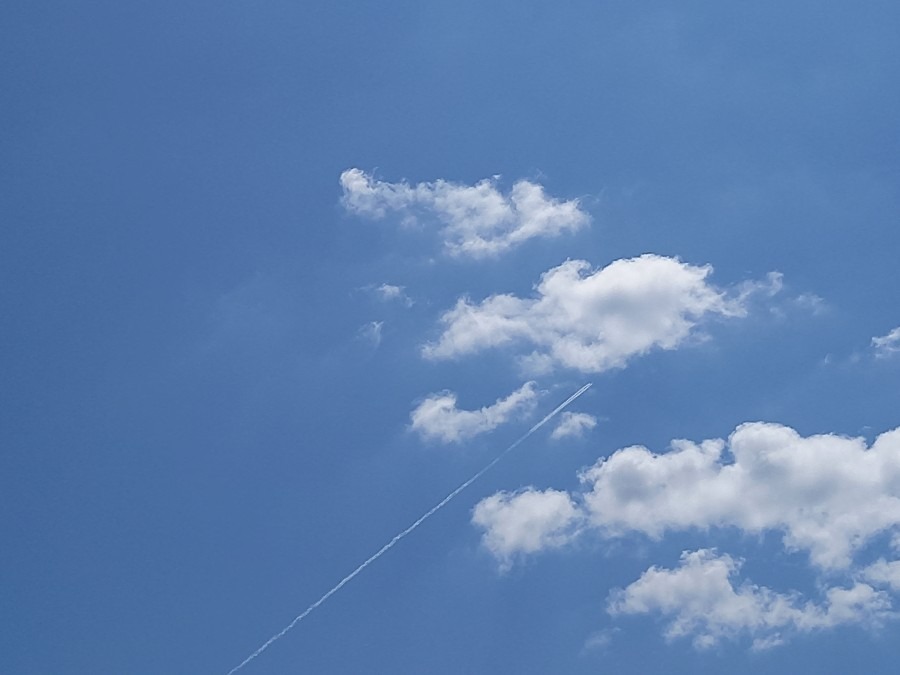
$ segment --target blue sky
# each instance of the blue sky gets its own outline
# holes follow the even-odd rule
[[[900,436],[900,286],[898,282],[900,9],[896,4],[584,2],[188,3],[6,3],[0,13],[0,317],[0,620],[0,671],[15,673],[226,673],[385,543],[487,463],[586,381],[595,383],[585,395],[243,669],[244,673],[497,673],[890,672],[900,653]]]

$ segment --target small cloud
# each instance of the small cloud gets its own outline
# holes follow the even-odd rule
[[[765,280],[743,282],[737,288],[739,301],[743,303],[753,296],[758,295],[762,295],[766,297],[773,297],[782,291],[784,285],[783,280],[783,275],[781,272],[774,271],[767,273]]]
[[[378,298],[385,302],[399,302],[407,307],[411,307],[414,303],[412,299],[405,293],[405,287],[401,286],[384,283],[372,289]]]
[[[822,315],[828,311],[828,306],[823,298],[813,293],[802,293],[794,298],[792,301],[795,306],[810,313],[815,316]]]
[[[482,543],[499,561],[501,570],[508,570],[517,556],[564,545],[574,538],[581,515],[575,503],[566,492],[555,490],[540,491],[530,487],[513,493],[500,492],[482,500],[473,508],[472,522],[483,530]]]
[[[582,651],[582,655],[591,652],[604,651],[611,643],[615,635],[620,629],[614,627],[600,630],[593,633],[586,639]]]
[[[382,338],[383,321],[372,321],[363,325],[358,331],[358,336],[359,338],[368,342],[377,348],[381,344]]]
[[[900,352],[900,327],[897,327],[884,336],[877,337],[873,337],[871,341],[871,345],[875,352],[876,358],[885,358],[890,357]]]
[[[537,390],[534,382],[528,382],[505,398],[498,399],[495,403],[477,410],[462,410],[457,408],[457,397],[455,393],[447,391],[430,395],[413,410],[410,415],[411,423],[410,428],[420,434],[423,438],[439,440],[444,443],[461,442],[493,430],[513,417],[524,416],[532,411],[537,401]]]
[[[556,440],[573,437],[578,438],[584,435],[584,433],[593,429],[597,424],[597,418],[587,413],[565,412],[560,416],[560,421],[551,434],[551,439]]]
[[[753,639],[751,646],[751,650],[757,652],[766,651],[785,644],[785,640],[779,633]]]

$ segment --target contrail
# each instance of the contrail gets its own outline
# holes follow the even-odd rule
[[[589,382],[583,386],[533,426],[525,433],[484,467],[454,490],[408,527],[396,535],[386,544],[295,618],[279,632],[271,637],[237,666],[230,670],[226,675],[232,675],[256,658],[274,642],[282,637],[296,625],[370,565],[458,495],[493,467],[506,455],[518,446],[593,385]]]

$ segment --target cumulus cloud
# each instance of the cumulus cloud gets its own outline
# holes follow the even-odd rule
[[[847,569],[855,553],[879,534],[900,532],[900,428],[880,435],[869,448],[863,439],[827,434],[804,437],[787,426],[759,422],[740,425],[727,440],[674,441],[670,451],[656,455],[640,445],[621,449],[581,473],[582,490],[574,496],[586,524],[607,538],[640,533],[656,539],[668,532],[729,526],[749,533],[780,532],[785,549],[806,551],[812,563],[822,569]]]
[[[559,366],[586,372],[598,372],[623,367],[631,357],[656,349],[674,349],[683,343],[702,320],[715,315],[731,317],[745,316],[747,298],[754,292],[748,285],[741,286],[730,296],[709,283],[710,266],[695,266],[673,258],[648,254],[635,258],[617,260],[596,272],[585,260],[570,260],[544,273],[536,287],[536,297],[522,298],[509,294],[493,295],[477,304],[464,297],[439,319],[444,329],[438,340],[423,347],[423,356],[433,359],[449,359],[501,346],[514,345],[535,350],[523,358],[531,368],[547,370]],[[770,289],[770,282],[755,287]]]
[[[354,168],[342,172],[340,179],[343,191],[342,202],[346,209],[358,215],[380,220],[390,215],[397,215],[405,225],[438,223],[445,248],[451,255],[478,258],[494,257],[532,238],[547,238],[578,230],[590,222],[590,217],[581,209],[577,200],[561,201],[547,196],[542,186],[527,180],[517,181],[507,195],[501,193],[494,179],[487,179],[470,186],[439,180],[411,185],[405,182],[393,183],[378,180],[360,169]]]
[[[724,639],[734,640],[744,636],[752,638],[754,649],[766,649],[782,643],[791,632],[807,633],[847,624],[878,625],[892,615],[890,597],[859,581],[848,588],[833,587],[826,590],[821,604],[804,601],[796,594],[784,594],[746,582],[736,586],[734,582],[742,563],[727,555],[708,549],[683,553],[678,567],[674,569],[651,567],[634,583],[609,595],[608,611],[613,615],[632,614],[659,614],[669,619],[664,634],[670,640],[692,636],[694,646],[700,649],[712,647]]]
[[[581,516],[575,504],[566,492],[553,490],[540,491],[530,487],[513,493],[499,492],[479,502],[473,510],[472,522],[484,530],[482,544],[501,562],[501,569],[506,569],[511,565],[516,556],[565,545],[574,535]]]
[[[884,336],[877,337],[873,337],[871,341],[872,348],[874,349],[876,357],[885,358],[900,353],[900,327],[897,327]]]
[[[750,423],[739,426],[726,443],[716,440],[697,444],[686,441],[675,441],[670,452],[656,455],[641,447],[624,448],[583,473],[585,507],[594,525],[610,535],[639,531],[656,538],[666,531],[718,526],[735,527],[748,532],[781,531],[787,550],[807,550],[813,563],[824,568],[848,567],[853,553],[878,534],[900,526],[900,429],[880,435],[869,449],[863,439],[828,434],[803,437],[789,427],[776,424]]]
[[[499,399],[493,404],[477,410],[462,410],[457,408],[457,397],[455,393],[447,391],[430,395],[413,410],[410,415],[411,423],[410,428],[425,438],[438,440],[444,443],[461,442],[492,430],[514,417],[526,415],[532,411],[537,401],[537,392],[534,382],[528,382],[505,398]]]
[[[863,570],[861,575],[863,579],[876,585],[887,586],[894,592],[900,592],[900,561],[893,561],[889,562],[882,558],[877,561]]]
[[[551,434],[551,439],[558,440],[571,437],[581,437],[585,432],[594,428],[597,423],[596,417],[586,413],[563,412],[560,418],[560,421]]]
[[[527,488],[527,502],[501,491],[477,504],[472,522],[482,530],[482,541],[505,568],[522,556],[565,545],[589,530],[606,539],[637,533],[656,538],[678,531],[733,528],[746,533],[780,532],[786,550],[807,552],[810,563],[829,579],[841,572],[853,581],[845,587],[826,587],[819,603],[738,580],[740,561],[708,549],[685,553],[676,569],[650,567],[637,581],[610,594],[608,609],[612,615],[653,614],[667,618],[666,638],[690,637],[697,648],[709,648],[724,639],[752,638],[754,650],[778,645],[795,633],[806,633],[847,624],[873,626],[894,615],[887,591],[900,592],[900,561],[880,560],[860,568],[856,554],[875,541],[890,536],[896,549],[900,532],[900,428],[882,434],[868,447],[864,439],[825,434],[804,437],[791,428],[777,424],[758,422],[740,425],[726,441],[717,439],[697,443],[676,439],[667,452],[656,454],[641,446],[622,448],[580,473],[582,488],[575,493]]]

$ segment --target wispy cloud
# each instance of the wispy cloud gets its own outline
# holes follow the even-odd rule
[[[591,652],[600,652],[604,651],[609,647],[613,640],[615,635],[619,632],[618,628],[613,627],[594,632],[586,639],[582,649],[582,654],[587,654]]]
[[[823,298],[813,293],[801,293],[792,299],[792,304],[796,307],[807,311],[813,315],[818,316],[827,313],[829,309],[828,305]]]
[[[600,372],[624,366],[630,358],[655,349],[674,349],[686,341],[700,322],[711,316],[739,317],[747,315],[746,299],[760,287],[774,293],[773,283],[780,283],[780,276],[761,284],[743,284],[730,293],[717,288],[706,280],[713,270],[710,266],[695,266],[673,258],[649,254],[635,258],[618,260],[599,270],[593,270],[587,261],[570,260],[544,273],[536,288],[536,297],[522,298],[509,294],[493,295],[477,304],[464,297],[441,317],[442,333],[437,340],[423,346],[423,356],[433,359],[450,359],[491,348],[513,346],[528,369],[545,372],[559,366],[586,372]]]
[[[411,423],[410,428],[425,438],[438,440],[444,443],[461,442],[491,431],[512,418],[524,416],[532,411],[537,401],[537,390],[534,382],[528,382],[506,397],[499,399],[491,405],[475,410],[465,410],[457,408],[457,394],[447,391],[429,395],[410,414]]]
[[[376,347],[380,346],[382,339],[383,321],[370,321],[359,328],[358,333],[358,337]]]
[[[897,327],[884,336],[877,337],[873,337],[871,341],[871,345],[875,352],[876,357],[883,358],[889,357],[900,353],[900,327]]]
[[[406,294],[404,286],[395,285],[386,283],[382,283],[380,286],[370,287],[373,293],[381,300],[385,302],[398,302],[410,308],[415,302]]]
[[[553,237],[582,228],[590,222],[590,216],[580,208],[578,200],[561,201],[547,196],[540,184],[525,180],[515,182],[508,194],[504,194],[498,189],[496,178],[483,180],[473,185],[463,185],[440,179],[411,185],[406,182],[392,183],[378,180],[360,169],[353,168],[342,172],[340,179],[343,191],[342,203],[348,211],[364,217],[380,220],[394,214],[406,225],[437,225],[447,251],[450,255],[477,258],[494,257],[531,239]]]

